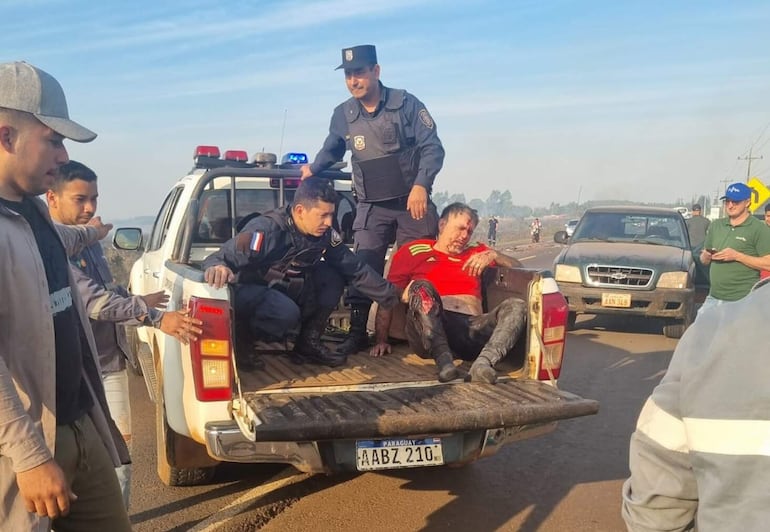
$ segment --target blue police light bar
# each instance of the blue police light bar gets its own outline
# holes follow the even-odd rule
[[[308,162],[307,154],[302,153],[290,152],[292,153],[287,153],[283,156],[281,164],[307,164]]]

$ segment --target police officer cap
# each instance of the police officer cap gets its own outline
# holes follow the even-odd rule
[[[376,50],[374,45],[360,45],[342,49],[342,64],[335,69],[349,69],[353,70],[371,66],[377,64]]]

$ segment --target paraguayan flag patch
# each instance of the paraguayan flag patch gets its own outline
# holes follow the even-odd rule
[[[259,231],[255,231],[252,235],[250,246],[250,250],[255,252],[259,252],[262,246],[264,239],[264,233]]]

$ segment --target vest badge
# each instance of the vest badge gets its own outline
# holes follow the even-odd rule
[[[361,151],[365,149],[366,147],[365,137],[362,135],[358,135],[353,137],[353,145],[355,150]]]

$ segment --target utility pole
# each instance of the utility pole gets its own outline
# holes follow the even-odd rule
[[[763,159],[763,156],[753,157],[752,155],[753,145],[750,149],[749,154],[747,157],[740,157],[740,156],[736,159],[741,160],[745,160],[748,162],[747,175],[746,181],[748,182],[751,177],[751,173],[750,171],[751,165],[751,161],[754,160]]]

